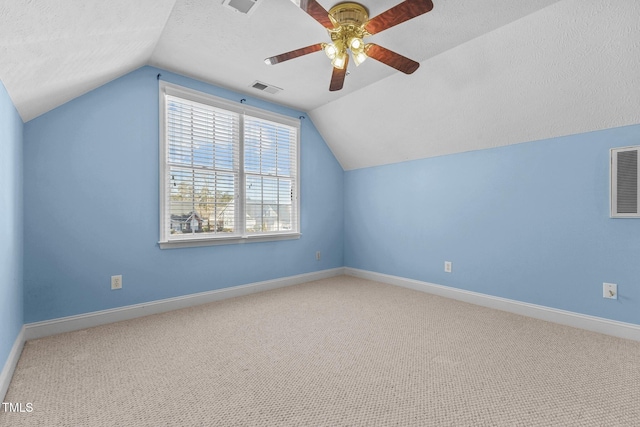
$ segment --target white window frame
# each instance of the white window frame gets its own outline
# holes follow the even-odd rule
[[[300,120],[231,101],[208,94],[162,81],[159,81],[159,121],[160,125],[159,134],[159,166],[160,236],[159,245],[161,249],[254,242],[297,239],[301,236],[300,227]],[[240,117],[239,136],[239,167],[238,190],[236,196],[236,232],[229,235],[225,233],[217,234],[172,236],[170,232],[169,216],[168,171],[168,157],[166,97],[168,95],[238,113]],[[246,233],[245,214],[245,206],[246,178],[244,160],[244,115],[273,122],[292,127],[296,129],[296,143],[295,174],[292,206],[295,211],[293,215],[295,223],[294,229],[285,231],[252,233]]]

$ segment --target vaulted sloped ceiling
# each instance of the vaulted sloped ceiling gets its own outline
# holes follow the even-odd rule
[[[108,2],[91,0],[0,1],[0,77],[25,122],[146,63],[307,112],[344,168],[351,169],[498,146],[640,122],[640,2],[633,0],[539,0],[535,2],[506,0],[434,0],[433,11],[367,39],[422,63],[414,74],[407,76],[371,59],[357,67],[350,65],[343,91],[328,92],[331,65],[322,51],[273,66],[263,64],[266,57],[330,39],[323,27],[288,0],[262,0],[251,15],[243,15],[224,6],[221,0],[112,0]],[[372,17],[397,4],[400,0],[362,1]],[[249,87],[256,79],[284,89],[273,96]],[[327,10],[338,1],[318,0]]]
[[[640,1],[599,1],[565,0],[447,51],[422,63],[413,81],[395,75],[310,112],[312,118],[326,141],[341,141],[331,146],[345,170],[505,145],[640,123]],[[385,102],[374,102],[381,94],[385,94]],[[366,131],[360,133],[360,124],[366,124]],[[353,108],[360,105],[372,108]]]
[[[158,41],[176,0],[111,0],[107,1],[59,0],[34,1],[18,0],[0,0],[0,77],[24,121],[34,118],[74,98],[146,64]]]

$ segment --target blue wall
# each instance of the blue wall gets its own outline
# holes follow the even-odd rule
[[[23,178],[22,169],[23,123],[10,98],[3,84],[0,81],[0,370],[2,370],[13,345],[23,325],[23,189]]]
[[[640,219],[609,219],[609,148],[640,144],[640,125],[497,148],[351,171],[345,173],[345,266],[399,276],[610,319],[640,324]],[[619,301],[602,299],[602,282],[618,283]],[[444,273],[443,261],[453,261],[453,273]]]
[[[302,113],[150,67],[144,67],[24,124],[24,322],[33,322],[331,268],[346,266],[404,277],[615,320],[640,324],[640,261],[640,219],[609,219],[609,148],[640,144],[640,125],[358,170],[344,173],[309,119],[302,120],[301,151],[301,216],[303,237],[299,240],[166,250],[158,249],[158,72],[164,80],[237,101],[245,97],[248,104],[297,118]],[[14,189],[3,188],[2,210],[13,212],[15,219],[1,225],[14,237],[6,251],[20,248],[20,164],[21,122],[4,91],[1,133],[14,151],[3,170]],[[3,292],[10,292],[10,301],[20,301],[20,257],[2,265]],[[21,324],[20,302],[9,302],[10,323],[3,322],[2,336],[15,336]],[[619,301],[602,299],[602,282],[618,283]],[[108,279],[115,274],[123,274],[124,290],[111,292]],[[453,261],[453,273],[443,273],[443,261]],[[321,261],[314,260],[317,249],[324,253]],[[17,277],[8,286],[4,284],[8,277]]]
[[[24,142],[25,202],[25,323],[106,309],[343,266],[343,186],[344,172],[309,119],[301,120],[301,238],[297,240],[165,250],[159,249],[158,188],[158,73],[167,81],[233,100],[247,99],[247,104],[297,118],[303,113],[232,92],[151,67],[143,67],[55,109],[25,124]],[[123,290],[110,291],[110,275],[123,274]],[[315,252],[322,251],[322,260],[316,261]]]

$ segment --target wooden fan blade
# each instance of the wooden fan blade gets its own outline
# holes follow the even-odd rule
[[[335,27],[330,19],[328,11],[321,5],[315,0],[299,0],[300,8],[312,17],[323,26],[328,29],[332,29]]]
[[[343,69],[335,68],[334,66],[333,70],[329,90],[332,91],[337,91],[343,89],[344,80],[346,76],[347,68],[349,60],[348,54],[345,59],[345,63]]]
[[[371,34],[375,34],[399,24],[425,13],[430,12],[433,8],[433,4],[431,0],[407,0],[370,19],[364,26],[365,30]]]
[[[316,52],[322,49],[322,42],[317,44],[298,49],[278,55],[271,57],[265,59],[265,63],[269,65],[274,65],[278,63],[299,57],[308,54]]]
[[[365,46],[365,54],[370,57],[398,70],[406,74],[410,74],[417,70],[420,64],[419,63],[381,46],[370,43]]]

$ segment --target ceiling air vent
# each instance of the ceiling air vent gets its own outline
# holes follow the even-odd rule
[[[611,150],[611,217],[624,218],[640,218],[640,171],[638,163],[640,150],[640,145],[635,147],[615,148]]]
[[[249,15],[256,9],[261,0],[224,0],[223,5],[237,12]]]
[[[264,83],[259,81],[256,81],[250,86],[261,91],[263,91],[271,94],[275,94],[284,89],[275,86]]]

